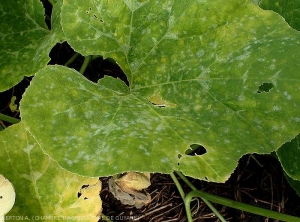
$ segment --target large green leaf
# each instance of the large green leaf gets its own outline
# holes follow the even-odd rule
[[[96,216],[101,209],[101,201],[99,196],[99,192],[101,188],[97,178],[88,178],[79,176],[71,173],[63,169],[54,161],[42,152],[39,146],[32,136],[26,131],[22,123],[12,126],[5,130],[0,132],[0,145],[1,149],[0,156],[0,173],[4,175],[14,186],[16,194],[16,201],[13,208],[6,217],[7,221],[29,220],[44,221],[59,221],[63,220],[74,221],[98,221]],[[83,185],[92,185],[95,184],[99,185],[98,194],[90,196],[82,196],[78,198],[78,193]]]
[[[48,55],[52,47],[58,42],[62,41],[64,37],[60,25],[60,20],[59,15],[61,7],[60,6],[62,2],[58,1],[57,6],[53,7],[52,28],[51,32],[44,23],[44,9],[41,2],[37,0],[15,1],[7,0],[0,0],[0,12],[1,16],[0,25],[1,40],[0,51],[0,92],[8,89],[20,82],[24,76],[30,76],[46,65],[50,59]]]
[[[287,175],[286,173],[285,176],[287,180],[293,189],[294,189],[298,196],[300,196],[300,182],[299,180],[295,180]]]
[[[300,30],[300,0],[294,0],[290,1],[284,0],[262,0],[259,2],[259,6],[264,9],[272,10],[278,13],[283,16],[288,23],[294,28],[298,30]]]
[[[286,177],[290,184],[295,190],[300,195],[300,181],[296,181],[300,179],[299,150],[300,149],[299,142],[299,134],[295,139],[283,145],[277,152],[277,154],[286,173]],[[266,10],[272,10],[280,14],[291,26],[297,30],[300,30],[300,0],[289,1],[279,0],[262,0],[256,3],[261,7]]]
[[[62,10],[62,24],[63,30],[73,48],[83,54],[98,54],[114,58],[121,66],[129,79],[129,88],[119,80],[107,77],[95,84],[86,80],[78,73],[69,69],[57,66],[48,67],[38,72],[30,87],[24,96],[20,109],[25,126],[35,137],[46,153],[57,160],[62,167],[79,174],[92,176],[113,174],[125,171],[147,171],[168,173],[174,170],[180,170],[187,175],[198,178],[221,182],[225,181],[233,171],[239,158],[246,153],[268,153],[277,149],[284,143],[295,137],[300,131],[300,104],[299,81],[300,59],[298,55],[300,48],[300,34],[288,26],[278,14],[269,11],[265,11],[247,1],[160,1],[158,5],[153,1],[88,1],[64,0]],[[204,155],[192,156],[185,154],[191,144],[201,144],[207,151]]]
[[[298,134],[298,136],[289,142],[286,143],[279,148],[276,152],[278,157],[285,172],[286,179],[297,193],[299,196],[300,194],[300,134]]]
[[[278,157],[283,167],[283,168],[288,176],[295,180],[300,180],[300,133],[298,136],[289,142],[286,143],[276,151]]]

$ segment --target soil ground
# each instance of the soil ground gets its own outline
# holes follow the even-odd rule
[[[284,177],[280,163],[275,158],[270,155],[246,155],[239,160],[238,167],[227,182],[223,184],[213,183],[191,179],[190,180],[200,190],[223,197],[271,210],[296,216],[300,216],[300,199],[295,192],[289,185]],[[103,189],[101,193],[101,197],[103,201],[103,214],[114,217],[119,216],[131,216],[138,221],[150,221],[157,222],[178,221],[183,222],[187,221],[184,205],[177,189],[169,175],[157,174],[153,174],[151,178],[152,185],[146,190],[151,194],[153,200],[150,204],[140,209],[129,206],[124,206],[109,193],[107,185],[107,178],[101,178],[103,185]],[[227,221],[261,222],[276,221],[271,219],[266,218],[215,204],[214,205]],[[218,220],[208,207],[200,199],[195,199],[192,203],[192,210],[194,221],[203,221],[212,222]],[[187,194],[190,190],[181,180],[181,184]],[[122,220],[125,221],[134,221],[132,220]]]

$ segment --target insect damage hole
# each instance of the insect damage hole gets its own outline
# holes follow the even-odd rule
[[[89,187],[89,185],[82,185],[81,189],[80,190],[77,194],[77,198],[80,198],[82,194],[81,191],[83,189]]]
[[[180,154],[178,154],[178,159],[179,161],[182,157],[182,155]],[[177,165],[180,166],[180,164],[181,163],[177,162]]]
[[[92,11],[92,8],[90,6],[88,11],[86,11],[86,15],[87,14],[91,13],[89,12]]]
[[[93,10],[92,9],[90,6],[88,11],[86,11],[86,14],[90,14],[88,13]]]
[[[191,156],[195,156],[204,155],[206,152],[207,154],[207,152],[206,148],[201,145],[197,144],[191,144],[189,150],[188,148],[185,152],[185,154]]]
[[[271,83],[265,83],[261,84],[258,88],[257,93],[268,92],[273,88],[274,88],[274,85]]]
[[[176,106],[176,104],[172,103],[169,102],[164,100],[161,95],[157,92],[154,92],[154,94],[148,98],[148,101],[154,106],[161,108],[169,107],[170,108],[175,108]]]
[[[90,7],[89,6],[89,10],[86,11],[86,14],[90,14],[91,11],[92,13],[92,8]],[[98,17],[100,17],[95,14],[93,14],[93,17],[98,20],[98,18]],[[102,23],[104,23],[103,19],[100,18],[99,21]]]

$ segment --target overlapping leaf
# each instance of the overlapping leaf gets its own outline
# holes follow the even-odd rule
[[[263,9],[272,10],[279,13],[279,14],[283,16],[288,23],[294,28],[298,30],[300,30],[300,0],[287,1],[285,0],[262,0],[259,2],[259,6],[263,8]]]
[[[30,76],[46,65],[50,59],[48,55],[52,47],[58,42],[63,41],[63,34],[60,25],[60,18],[59,18],[62,1],[59,1],[53,9],[52,26],[52,31],[49,31],[44,21],[44,9],[41,2],[37,0],[18,1],[2,0],[0,3],[1,22],[0,23],[1,43],[0,52],[0,92],[8,89],[20,82],[24,76]]]
[[[298,136],[289,142],[288,142],[281,147],[276,151],[280,161],[284,169],[288,176],[295,180],[300,180],[300,133]]]
[[[16,201],[13,208],[6,217],[7,221],[25,220],[46,221],[59,221],[63,220],[70,221],[98,221],[97,215],[101,210],[101,201],[99,195],[101,187],[100,181],[96,178],[88,178],[75,175],[63,169],[54,161],[42,152],[39,146],[32,136],[26,132],[22,123],[20,123],[0,132],[0,145],[1,149],[0,156],[0,173],[6,176],[14,186],[16,194]],[[78,193],[83,185],[88,185],[97,186],[98,192],[92,195],[82,196],[78,198]]]
[[[300,195],[300,182],[299,180],[295,180],[287,175],[285,173],[285,176],[287,180],[291,186],[296,192],[299,197]]]
[[[21,105],[22,118],[28,129],[35,137],[46,153],[56,159],[62,167],[77,173],[90,176],[109,175],[125,171],[147,171],[168,173],[174,170],[180,170],[187,175],[198,178],[221,182],[225,181],[235,168],[237,161],[243,154],[251,152],[267,153],[277,149],[285,142],[295,137],[300,131],[299,117],[300,113],[299,75],[300,61],[298,54],[300,47],[300,34],[292,29],[275,13],[262,10],[247,1],[161,1],[158,5],[153,1],[88,1],[84,2],[64,0],[62,10],[62,27],[71,46],[84,55],[99,54],[113,58],[119,63],[126,74],[130,83],[129,88],[119,80],[107,77],[96,84],[91,83],[74,71],[58,66],[47,67],[38,73],[25,95]],[[207,151],[204,155],[192,156],[184,154],[191,144],[201,144]]]
[[[298,162],[300,157],[299,154],[299,135],[291,141],[283,145],[277,152],[277,154],[285,172],[286,177],[290,184],[295,190],[299,195],[300,191],[300,181],[299,183],[300,175],[300,167]],[[300,30],[300,0],[293,1],[261,0],[258,5],[264,9],[268,10],[272,10],[280,14],[291,26],[297,30]]]

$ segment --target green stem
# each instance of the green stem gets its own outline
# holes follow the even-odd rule
[[[186,210],[187,216],[189,222],[192,222],[192,218],[190,206],[190,203],[192,199],[186,198],[185,194],[179,182],[173,172],[170,175],[174,182],[184,202]],[[215,214],[222,222],[226,222],[224,218],[222,216],[215,208],[210,202],[205,199],[201,197],[201,198],[203,201]],[[181,172],[175,172],[179,175],[180,174],[182,175],[180,176],[184,181],[186,183],[194,190],[198,190],[193,186]]]
[[[50,2],[53,7],[55,5],[55,1],[53,0],[48,0],[49,2],[49,4]]]
[[[214,206],[207,200],[203,197],[200,197],[201,199],[211,210],[222,222],[226,222],[226,220],[224,218]],[[197,188],[183,175],[180,171],[176,171],[176,172],[181,179],[193,190],[197,190]],[[188,200],[184,201],[184,204],[187,210],[190,209],[190,204],[191,200],[187,199]],[[188,220],[191,221],[193,219],[188,217]],[[188,205],[188,209],[187,207]]]
[[[193,190],[197,190],[197,188],[183,175],[180,171],[176,171],[176,175],[177,173],[179,177]]]
[[[20,119],[19,119],[12,117],[9,116],[4,114],[0,113],[0,119],[7,122],[14,124],[18,123],[19,121],[20,123]]]
[[[82,74],[83,74],[87,67],[92,57],[93,56],[86,56],[84,59],[84,61],[79,72]]]
[[[183,200],[185,205],[187,218],[189,219],[189,222],[192,221],[191,209],[190,208],[190,202],[188,205],[188,209],[186,206],[185,198],[185,194],[182,188],[182,187],[176,177],[173,171],[171,174],[170,172],[170,175],[180,194]]]
[[[67,66],[68,67],[71,63],[75,61],[76,59],[80,54],[76,52],[64,65],[65,66]]]
[[[182,187],[176,177],[174,173],[172,173],[174,172],[170,173],[170,175],[172,179],[174,182],[174,183],[176,186],[183,200],[185,198],[185,194],[182,188]]]
[[[101,214],[101,219],[107,221],[108,222],[112,222],[107,216],[102,213]]]
[[[91,60],[97,59],[98,58],[103,56],[100,55],[93,55]]]
[[[192,193],[197,191],[192,191],[184,198],[184,202],[187,213],[191,211],[190,207],[190,203],[194,197],[198,197],[202,199],[202,200],[213,212],[222,222],[226,222],[226,221],[223,217],[215,208],[210,202],[201,196],[199,195],[197,196]],[[188,222],[192,222],[193,220],[191,214],[187,214]]]
[[[212,202],[225,206],[233,208],[251,213],[269,218],[276,219],[281,221],[298,222],[300,221],[300,218],[281,213],[268,210],[258,207],[256,207],[236,201],[230,200],[229,199],[210,194],[207,193],[199,190],[194,190],[189,193],[185,198],[186,199],[190,199],[194,197],[197,197],[204,198]]]
[[[235,201],[231,200],[201,191],[197,190],[196,187],[191,184],[188,180],[181,172],[177,171],[176,172],[179,176],[193,191],[188,194],[185,198],[186,200],[185,205],[189,200],[190,198],[195,197],[200,197],[203,201],[203,197],[206,200],[219,204],[233,208],[251,213],[262,216],[279,220],[293,222],[299,221],[300,218],[280,213],[269,210],[264,209]],[[190,209],[189,205],[186,209]]]

